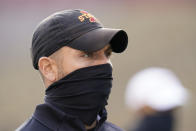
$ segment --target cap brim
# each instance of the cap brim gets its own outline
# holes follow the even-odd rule
[[[120,29],[101,28],[99,28],[88,32],[75,39],[69,44],[66,46],[69,46],[75,49],[76,49],[88,52],[92,52],[97,51],[101,49],[107,45],[108,44],[110,44],[113,52],[120,53],[124,51],[127,47],[128,41],[128,37],[126,32]]]

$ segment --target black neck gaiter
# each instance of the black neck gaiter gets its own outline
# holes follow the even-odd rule
[[[46,93],[45,102],[53,105],[61,110],[66,113],[79,118],[83,123],[87,125],[91,125],[96,119],[99,112],[103,110],[107,104],[107,102],[110,92],[112,85],[112,68],[110,64],[101,64],[103,65],[99,65],[82,68],[72,72],[60,80],[54,83],[50,86],[47,88]]]

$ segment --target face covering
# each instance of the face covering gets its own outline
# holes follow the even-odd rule
[[[107,102],[110,92],[112,85],[112,68],[110,64],[101,64],[103,65],[99,65],[82,68],[72,72],[53,84],[47,88],[46,93],[45,102],[53,105],[67,114],[78,117],[83,123],[87,125],[91,125],[96,119],[98,114],[104,109],[107,104]]]

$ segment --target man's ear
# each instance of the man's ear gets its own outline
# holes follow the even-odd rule
[[[39,60],[38,65],[39,69],[43,76],[45,80],[46,80],[53,83],[54,82],[57,80],[58,76],[57,66],[55,60],[52,59],[48,57],[41,57]]]

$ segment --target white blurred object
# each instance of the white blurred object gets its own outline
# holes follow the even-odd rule
[[[186,90],[178,79],[173,72],[167,69],[154,67],[142,70],[135,75],[133,77],[129,82],[125,93],[125,101],[127,106],[136,109],[134,110],[138,110],[144,106],[147,105],[156,110],[161,111],[165,111],[182,105],[186,102],[188,94]]]

